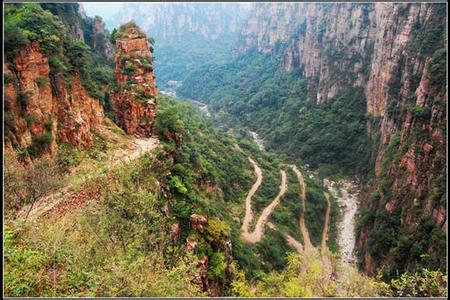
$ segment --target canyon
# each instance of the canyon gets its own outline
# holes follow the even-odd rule
[[[4,138],[6,188],[5,251],[8,296],[226,296],[289,297],[346,296],[443,296],[446,282],[447,203],[446,194],[447,17],[444,3],[125,3],[110,17],[93,16],[79,4],[6,4],[5,20],[4,97]]]
[[[443,4],[344,3],[340,4],[290,3],[258,3],[245,22],[233,47],[233,61],[213,68],[207,67],[192,72],[182,84],[195,89],[178,88],[178,95],[200,99],[217,111],[224,110],[261,135],[267,148],[278,149],[293,159],[313,162],[316,169],[321,164],[346,166],[356,165],[355,159],[361,162],[359,170],[349,171],[366,187],[361,194],[362,228],[358,228],[357,251],[360,265],[371,275],[383,265],[392,265],[403,270],[412,268],[421,260],[417,253],[411,253],[410,258],[396,256],[396,252],[418,242],[419,238],[414,233],[424,224],[432,220],[437,234],[444,240],[447,230],[444,189],[445,131],[446,114],[444,110],[447,94],[445,87],[446,23]],[[419,247],[433,257],[434,263],[444,267],[439,257],[444,254],[431,243]],[[363,139],[347,141],[348,149],[337,141],[324,152],[323,148],[340,135],[343,140],[348,136],[359,136]],[[383,236],[384,218],[394,219],[392,237]],[[253,82],[248,80],[252,69],[265,74]],[[238,74],[234,80],[220,78],[220,72],[230,72]],[[361,125],[353,133],[343,134],[342,128],[356,128],[355,123]],[[319,143],[320,154],[312,150],[308,142]],[[278,84],[292,89],[286,92],[275,89]],[[333,111],[335,123],[327,119],[327,111]],[[272,71],[277,73],[276,79],[268,79]],[[321,125],[316,127],[317,118],[325,119]],[[314,117],[310,114],[311,108],[318,110]],[[401,235],[406,239],[401,243],[396,244]],[[353,153],[352,157],[345,157],[349,150]],[[319,135],[324,137],[322,141],[316,141]],[[352,114],[358,117],[349,121]],[[282,110],[275,114],[272,109]],[[346,126],[338,122],[349,122]],[[293,112],[299,111],[300,117]],[[415,216],[420,216],[417,223]]]

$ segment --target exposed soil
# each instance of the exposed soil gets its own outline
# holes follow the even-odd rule
[[[246,201],[246,215],[245,213],[243,224],[241,228],[242,232],[241,235],[243,240],[249,243],[254,244],[261,240],[261,239],[264,234],[264,228],[269,220],[270,216],[275,208],[279,205],[281,198],[287,190],[286,172],[280,169],[281,177],[280,192],[268,206],[264,209],[259,218],[256,224],[255,229],[252,233],[248,232],[248,227],[252,220],[253,216],[251,209],[251,199],[254,194],[259,187],[262,181],[262,176],[260,168],[256,164],[251,158],[249,158],[250,162],[254,165],[257,176],[257,180],[250,190],[247,196]]]
[[[53,209],[57,207],[65,212],[66,208],[62,208],[62,202],[67,201],[75,205],[77,203],[86,201],[86,197],[82,197],[80,196],[87,194],[82,191],[73,192],[71,191],[72,185],[70,183],[58,191],[44,197],[38,200],[32,205],[27,205],[20,210],[17,215],[17,218],[26,218],[30,220],[35,220],[51,211]],[[108,162],[110,168],[120,163],[132,161],[146,152],[155,148],[158,144],[158,140],[154,138],[135,138],[132,142],[131,148],[126,150],[119,150],[109,157]],[[80,197],[76,197],[79,193]]]
[[[300,191],[300,197],[302,202],[303,210],[303,211],[300,216],[299,221],[300,228],[303,238],[305,246],[305,250],[308,251],[313,249],[313,248],[305,222],[304,215],[305,210],[306,212],[306,184],[304,180],[304,178],[302,174],[295,165],[291,165],[291,167],[295,173],[297,177],[299,183]]]

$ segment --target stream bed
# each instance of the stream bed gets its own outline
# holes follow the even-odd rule
[[[324,181],[324,185],[337,200],[340,212],[342,217],[338,225],[338,242],[341,254],[341,260],[343,263],[352,264],[356,263],[356,259],[354,253],[356,239],[355,234],[355,219],[359,203],[358,196],[359,192],[356,184],[348,180],[343,180],[336,182],[326,179]]]

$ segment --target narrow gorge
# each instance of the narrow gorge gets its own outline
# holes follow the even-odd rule
[[[447,3],[275,3],[183,3],[179,2],[43,3],[5,3],[3,79],[4,94],[4,211],[4,296],[11,297],[447,297],[447,124]]]

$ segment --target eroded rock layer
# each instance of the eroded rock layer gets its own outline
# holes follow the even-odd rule
[[[121,38],[116,40],[116,51],[115,60],[116,68],[115,72],[117,81],[117,92],[113,94],[113,100],[115,105],[116,119],[117,124],[129,134],[146,135],[151,135],[153,122],[155,114],[157,91],[153,71],[152,55],[147,37],[136,28],[130,27],[122,34]]]
[[[6,147],[26,149],[36,155],[46,154],[55,155],[59,143],[67,143],[84,148],[89,148],[92,144],[94,131],[101,129],[104,112],[99,100],[92,98],[81,84],[76,72],[67,78],[55,77],[50,76],[50,69],[48,59],[43,53],[38,42],[33,42],[19,51],[13,62],[3,64],[5,78],[5,124],[9,133],[5,142]]]

